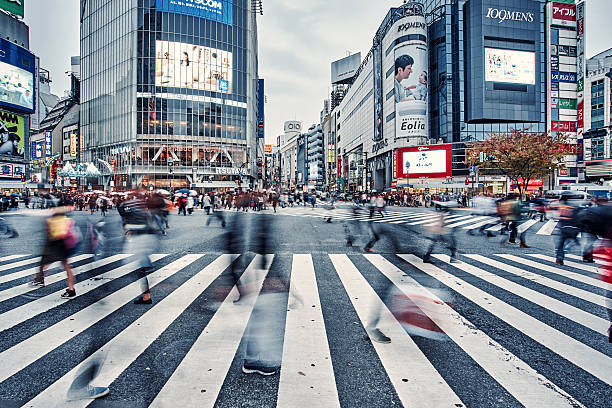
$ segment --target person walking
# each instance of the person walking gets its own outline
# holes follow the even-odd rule
[[[72,298],[76,296],[75,283],[75,277],[68,258],[75,253],[79,242],[78,235],[75,228],[75,222],[66,216],[66,207],[59,207],[51,211],[53,212],[45,221],[45,242],[40,264],[39,271],[31,282],[32,286],[44,287],[45,268],[55,262],[61,262],[63,267],[67,274],[67,290],[60,296],[63,298]]]
[[[565,253],[565,245],[567,241],[572,241],[579,245],[578,239],[578,235],[580,231],[576,222],[577,207],[569,204],[566,194],[560,196],[558,208],[559,214],[558,218],[559,220],[560,233],[556,247],[556,264],[563,265]]]
[[[428,226],[428,228],[430,243],[429,247],[423,258],[423,263],[431,263],[430,257],[435,247],[436,243],[445,243],[451,252],[450,260],[452,264],[456,259],[457,245],[453,229],[447,227],[447,220],[448,210],[446,207],[442,207],[437,219],[432,225]]]
[[[210,196],[207,193],[203,198],[203,207],[206,212],[207,215],[210,215],[211,208],[212,204]]]
[[[19,237],[19,235],[16,229],[7,221],[3,218],[0,218],[0,233],[4,233],[4,234],[9,236],[9,238],[15,238]]]

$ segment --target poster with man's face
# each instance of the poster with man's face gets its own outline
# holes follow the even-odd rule
[[[396,137],[402,137],[427,136],[428,75],[427,56],[427,48],[425,44],[415,43],[400,46],[395,51],[395,83]]]
[[[0,110],[0,155],[4,155],[22,158],[25,158],[24,139],[24,120],[23,116],[18,115]]]

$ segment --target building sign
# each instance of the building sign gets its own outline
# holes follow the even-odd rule
[[[75,133],[71,133],[70,136],[70,156],[72,157],[76,157],[77,155],[78,145],[77,147],[78,139],[78,138],[76,134]]]
[[[591,139],[583,139],[583,161],[588,161],[592,160],[592,151],[591,147],[592,147]]]
[[[25,176],[25,165],[23,164],[0,162],[0,178],[19,179],[23,176]]]
[[[551,130],[554,132],[576,132],[576,122],[558,121],[552,121],[551,124]]]
[[[25,0],[0,0],[0,9],[7,11],[7,12],[22,18],[24,17],[24,4]]]
[[[584,161],[584,139],[578,139],[577,144],[577,163],[583,163]]]
[[[12,156],[18,158],[25,158],[25,154],[24,121],[24,117],[16,114],[4,111],[0,111],[0,155]]]
[[[257,136],[261,139],[265,138],[265,96],[264,79],[258,79],[258,97],[257,132]]]
[[[44,141],[32,141],[31,144],[31,159],[34,160],[39,160],[43,158],[44,152]]]
[[[49,159],[52,155],[52,132],[50,131],[45,131],[45,157]]]
[[[428,111],[428,52],[426,40],[426,30],[421,24],[413,24],[407,35],[411,39],[398,45],[394,50],[395,68],[395,116],[396,125],[395,134],[396,138],[401,138],[428,137],[427,115]],[[425,23],[424,16],[407,17],[408,23]]]
[[[559,57],[555,55],[551,55],[551,69],[554,71],[559,71]]]
[[[383,101],[382,90],[383,86],[382,73],[382,48],[381,44],[379,44],[373,48],[373,78],[374,84],[373,88],[374,100],[374,132],[373,139],[375,142],[380,141],[383,137]]]
[[[397,150],[397,178],[418,178],[420,177],[431,178],[452,177],[452,144],[444,144],[442,145],[435,145],[401,148]]]
[[[562,72],[558,72],[552,71],[551,74],[551,81],[569,83],[575,83],[577,82],[577,78],[576,73]]]
[[[572,4],[553,2],[552,5],[552,23],[555,25],[562,25],[570,27],[577,27],[576,18],[576,5]]]
[[[16,109],[32,113],[35,111],[35,59],[34,55],[25,49],[4,39],[0,39],[0,105],[10,108]]]
[[[576,109],[577,107],[577,100],[575,99],[560,98],[558,101],[557,107],[560,109]]]
[[[191,15],[200,18],[204,18],[221,23],[233,25],[233,0],[156,0],[156,7],[157,11],[169,12],[179,14]]]
[[[522,22],[533,23],[535,20],[534,14],[530,12],[524,12],[516,10],[501,9],[495,8],[488,8],[485,18],[490,19],[496,20],[500,24],[506,21],[518,21]]]
[[[349,81],[353,78],[359,67],[361,63],[361,53],[356,53],[341,59],[337,61],[332,62],[331,67],[331,84],[338,84],[343,83]]]
[[[239,175],[240,173],[240,169],[231,167],[219,167],[215,168],[215,173],[219,175]]]
[[[233,56],[232,52],[191,44],[156,40],[155,86],[194,89],[231,94],[233,81]]]
[[[271,144],[265,144],[264,148],[264,152],[267,153],[272,153],[273,145]]]

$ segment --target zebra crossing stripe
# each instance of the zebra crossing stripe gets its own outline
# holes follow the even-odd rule
[[[467,219],[469,223],[473,220],[473,216],[469,215],[467,216],[453,216],[453,218],[449,217],[445,217],[445,222],[452,221],[458,221],[465,220]],[[438,220],[433,222],[422,225],[425,227],[433,226],[438,224]],[[446,227],[450,227],[448,224]]]
[[[0,332],[1,332],[60,305],[67,301],[59,296],[66,290],[62,289],[45,296],[8,311],[0,315]],[[113,280],[128,274],[139,268],[139,262],[134,262],[84,281],[75,284],[75,289],[78,295],[82,295],[91,291]],[[168,255],[152,255],[150,259],[154,262]],[[51,276],[59,281],[65,279],[61,273]],[[92,265],[83,265],[83,271],[93,270]]]
[[[503,263],[491,258],[487,258],[481,255],[467,254],[465,256],[489,266],[492,266],[503,271],[513,274],[517,276],[545,286],[563,293],[570,295],[599,306],[604,305],[606,298],[591,292],[558,281],[538,274]]]
[[[277,407],[282,408],[303,408],[305,400],[317,407],[340,407],[332,363],[321,306],[314,267],[311,255],[303,254],[295,254],[293,259],[290,288],[290,294],[297,294],[301,299],[301,306],[291,307],[291,297],[286,317],[285,334],[283,349],[282,366],[278,390]],[[302,376],[300,372],[307,375]]]
[[[423,214],[413,215],[406,215],[404,220],[399,221],[395,221],[389,222],[392,224],[398,224],[403,223],[409,221],[413,221],[424,218],[426,216],[430,214],[428,213],[421,213]]]
[[[39,271],[39,266],[35,267],[8,274],[0,276],[0,284],[25,277],[31,276]],[[91,258],[94,255],[90,254],[80,255],[69,259],[70,263],[78,262],[85,259]],[[58,262],[56,265],[60,263]]]
[[[24,257],[29,256],[28,254],[13,254],[15,255],[3,256],[5,257],[0,257],[0,262],[3,262],[12,260]]]
[[[519,234],[527,230],[532,226],[538,222],[535,220],[530,219],[530,220],[527,221],[518,226],[517,230]]]
[[[474,229],[479,228],[488,224],[490,224],[494,222],[496,218],[494,217],[487,216],[487,219],[485,219],[472,225],[467,226],[462,229],[466,230],[470,230]]]
[[[609,326],[609,322],[605,319],[599,317],[546,295],[540,293],[509,280],[487,271],[469,264],[460,261],[451,265],[461,270],[524,299],[592,330],[603,335],[607,335],[607,330]],[[450,265],[450,256],[437,254],[434,257]]]
[[[381,362],[403,405],[409,407],[466,406],[459,398],[387,308],[383,302],[350,260],[347,255],[329,255],[358,316],[364,327],[368,327],[369,319],[375,318],[375,313],[381,312],[382,316],[380,320],[383,329],[392,340],[390,344],[383,344],[371,342]],[[410,381],[403,381],[406,377]]]
[[[132,300],[139,292],[140,283],[137,281],[132,283],[57,323],[16,345],[0,353],[0,361],[2,361],[2,368],[0,372],[0,383],[34,362],[40,358],[100,321]],[[201,254],[187,255],[156,271],[148,276],[149,283],[152,288],[156,285],[200,258]]]
[[[8,264],[2,265],[0,265],[0,271],[3,271],[23,266],[40,262],[41,258],[42,257],[33,257],[35,258],[31,258],[24,260]]]
[[[600,258],[596,255],[594,257],[595,264],[600,265],[605,265],[607,266],[612,265],[612,263],[606,261]],[[582,260],[582,258],[583,257],[572,254],[566,254],[566,258],[569,258],[577,260]]]
[[[404,272],[380,255],[364,255],[368,260],[388,278],[399,289],[407,296],[416,289],[425,296],[429,297],[441,303],[440,316],[428,316],[463,350],[494,379],[525,407],[541,408],[549,406],[574,408],[582,406],[579,402],[490,337],[428,290],[411,277],[405,276]],[[398,255],[421,270],[435,268],[431,265],[422,263],[420,259],[413,255]]]
[[[440,214],[432,214],[422,218],[421,220],[415,222],[411,222],[407,224],[409,225],[419,225],[427,223],[432,221],[435,219],[440,217]]]
[[[121,255],[116,255],[106,258],[74,268],[72,269],[75,276],[91,270],[130,256],[126,254],[119,254]],[[37,290],[39,287],[32,287],[29,282],[0,291],[0,302]],[[62,271],[45,277],[45,284],[49,285],[66,279],[66,276]],[[39,267],[28,269],[24,276],[32,275],[38,271]]]
[[[448,228],[455,228],[459,226],[463,225],[477,221],[481,221],[481,220],[485,219],[489,220],[489,217],[485,216],[480,216],[476,217],[470,216],[470,218],[469,219],[457,222],[453,222],[453,223],[445,226]],[[456,221],[458,220],[453,220]]]
[[[257,255],[246,269],[240,280],[242,284],[247,284],[252,288],[250,293],[237,305],[232,302],[239,294],[237,288],[233,288],[172,375],[148,408],[175,406],[183,406],[213,407],[243,336],[266,275],[272,261],[272,256],[268,256],[266,260],[267,264],[265,270],[259,269],[262,255]],[[106,381],[110,384],[122,371],[115,370],[114,377],[108,376]],[[130,359],[135,360],[138,355],[133,355]],[[129,364],[125,364],[122,369],[127,368]],[[203,394],[202,389],[207,390]]]
[[[486,231],[496,232],[501,231],[504,227],[505,225],[502,223],[500,223],[496,225],[486,229],[488,230]]]
[[[399,221],[404,220],[411,219],[413,218],[408,218],[404,215],[389,215],[387,214],[384,218],[376,220],[375,222],[384,222]]]
[[[605,273],[596,266],[587,265],[575,262],[564,260],[564,265],[577,269],[595,274],[601,275]],[[551,262],[555,262],[556,258],[548,256],[541,254],[528,254],[528,256],[532,257]]]
[[[612,285],[599,279],[589,277],[582,274],[547,265],[512,255],[506,254],[497,254],[497,256],[528,266],[556,274],[592,286],[598,287],[607,290],[612,290]]]
[[[234,259],[234,255],[222,255],[159,302],[153,304],[153,307],[98,350],[51,385],[26,404],[30,408],[39,407],[44,408],[54,406],[75,407],[85,407],[90,404],[92,400],[83,400],[67,401],[66,393],[77,372],[94,361],[105,360],[95,381],[95,385],[108,386],[167,329],[170,324],[227,268]]]
[[[422,271],[468,299],[521,332],[548,349],[606,383],[612,386],[612,358],[578,341],[562,332],[543,323],[526,313],[504,302],[490,294],[477,288],[460,278],[432,265],[424,263],[414,255],[399,255]],[[555,404],[546,404],[540,403],[539,406],[555,406]]]
[[[536,234],[537,235],[551,235],[558,223],[559,222],[551,219],[550,219],[542,226]]]

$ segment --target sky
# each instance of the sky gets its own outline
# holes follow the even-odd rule
[[[266,143],[276,143],[276,137],[282,133],[284,120],[300,120],[307,129],[312,124],[318,123],[324,100],[328,98],[331,91],[330,78],[330,63],[351,53],[360,52],[364,58],[371,47],[374,34],[390,7],[401,5],[402,0],[263,0],[264,15],[258,17],[259,51],[259,75],[265,79],[266,109]],[[70,57],[79,54],[79,0],[25,0],[25,21],[30,27],[30,48],[41,60],[41,67],[49,70],[53,81],[51,85],[52,92],[61,96],[69,87],[69,77],[64,73],[70,69]],[[611,0],[586,0],[586,58],[612,47],[612,32],[609,21]]]

